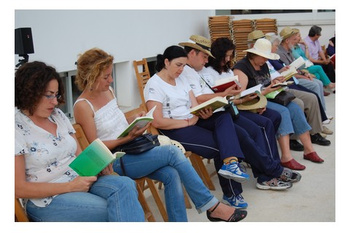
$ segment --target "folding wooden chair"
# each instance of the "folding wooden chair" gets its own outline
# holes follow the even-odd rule
[[[152,180],[146,177],[141,177],[143,178],[135,179],[137,186],[139,197],[139,199],[140,203],[143,208],[145,214],[145,218],[150,222],[154,222],[155,218],[147,202],[145,197],[144,192],[147,188],[149,188],[156,203],[159,211],[163,219],[163,221],[168,221],[168,217],[164,205],[156,188]],[[73,126],[76,132],[76,136],[78,140],[82,150],[86,148],[89,144],[89,143],[82,128],[80,124],[76,123]],[[147,182],[147,186],[145,185]]]
[[[15,198],[15,221],[18,222],[29,222],[29,220],[23,207],[19,199],[17,198]]]
[[[150,74],[148,66],[147,61],[144,57],[142,60],[138,61],[133,61],[134,68],[136,77],[137,78],[138,86],[139,91],[142,102],[141,107],[143,104],[147,111],[144,95],[143,92],[145,86],[150,78]],[[215,186],[211,179],[211,178],[203,162],[203,157],[197,154],[193,153],[189,151],[186,151],[186,156],[189,157],[193,166],[203,181],[206,186],[211,190],[215,190]],[[152,134],[159,134],[157,129],[153,127],[149,130]]]

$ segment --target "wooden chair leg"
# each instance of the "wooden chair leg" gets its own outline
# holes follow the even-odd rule
[[[147,178],[144,179],[147,181],[148,187],[149,187],[153,197],[155,201],[159,211],[164,221],[167,222],[168,220],[168,218],[165,206],[164,207],[163,201],[162,201],[158,191],[154,183],[151,179]]]
[[[143,186],[144,182],[144,178],[142,178],[137,180],[136,179],[138,194],[139,194],[138,197],[140,203],[144,211],[145,215],[145,219],[149,222],[155,222],[155,220],[154,216],[147,203],[146,199],[144,195],[143,188],[140,187]]]
[[[191,161],[193,167],[194,167],[198,174],[201,178],[206,186],[207,186],[209,190],[215,190],[215,186],[212,181],[208,172],[200,156],[194,153],[192,153],[189,157]]]
[[[15,198],[15,221],[18,222],[29,222],[29,220],[18,198]]]
[[[192,209],[192,206],[187,193],[186,189],[183,187],[183,191],[185,203],[185,205],[187,209]]]

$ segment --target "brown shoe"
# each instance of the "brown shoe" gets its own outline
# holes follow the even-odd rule
[[[309,160],[316,163],[323,163],[324,161],[324,160],[320,158],[316,152],[312,152],[310,153],[305,155],[304,153],[304,159]]]
[[[303,165],[299,163],[294,159],[291,160],[287,162],[281,162],[281,165],[284,167],[286,167],[293,170],[304,170],[306,167]]]

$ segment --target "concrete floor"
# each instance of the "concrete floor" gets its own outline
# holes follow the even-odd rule
[[[321,146],[313,144],[315,149],[318,153],[325,161],[323,164],[315,164],[302,158],[302,152],[292,151],[293,157],[302,164],[306,166],[306,170],[299,172],[303,175],[300,182],[294,184],[291,189],[284,191],[280,191],[260,190],[256,188],[256,180],[252,175],[251,169],[247,169],[252,178],[243,185],[243,196],[249,205],[248,209],[248,215],[243,222],[335,222],[336,218],[335,197],[335,134],[326,136],[331,142],[331,146]],[[197,222],[196,226],[208,228],[213,224],[208,225],[198,224],[198,222],[208,222],[205,212],[199,215],[192,204],[193,208],[187,210],[189,222]],[[326,125],[329,129],[335,131],[335,94],[325,97],[328,114],[334,117],[330,124]],[[216,190],[211,192],[221,201],[222,193],[218,181],[217,175],[211,177],[215,184]],[[151,196],[147,199],[150,204],[157,221],[162,221],[160,216],[154,205]],[[213,163],[206,165],[210,172],[214,171],[214,166]],[[264,225],[259,224],[259,230],[262,230]],[[159,191],[163,196],[163,190]],[[285,228],[283,231],[289,230]]]

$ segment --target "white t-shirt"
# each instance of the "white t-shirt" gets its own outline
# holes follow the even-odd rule
[[[203,88],[207,87],[206,86],[205,82],[202,80],[198,72],[194,70],[194,69],[187,65],[186,64],[183,71],[178,78],[179,79],[185,81],[183,82],[188,82],[193,92],[195,97],[197,97],[203,94]]]
[[[69,182],[79,175],[68,166],[75,158],[75,154],[77,149],[77,145],[75,139],[70,135],[76,133],[69,120],[61,110],[56,107],[49,118],[49,119],[57,125],[56,136],[41,128],[34,124],[32,120],[16,108],[15,111],[15,156],[24,155],[25,161],[25,168],[26,180],[29,182],[38,182],[61,183]],[[30,199],[36,206],[43,207],[48,206],[54,197],[45,197],[47,198],[35,199]]]
[[[156,74],[149,79],[146,85],[144,90],[144,94],[146,102],[150,100],[160,102],[163,106],[162,112],[164,118],[177,119],[188,119],[193,117],[189,110],[191,106],[191,103],[189,95],[191,88],[187,82],[179,78],[175,78],[176,85],[174,86],[169,84],[164,81]]]
[[[204,83],[204,81],[203,81],[204,85],[202,89],[202,93],[205,94],[210,94],[214,92],[208,87],[209,84],[212,88],[212,86],[215,86],[215,82],[220,79],[229,77],[233,77],[234,75],[232,70],[230,70],[227,72],[223,72],[220,74],[210,66],[209,67],[205,67],[200,71],[198,72],[200,76],[204,79],[207,84]]]

